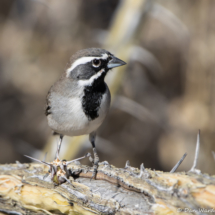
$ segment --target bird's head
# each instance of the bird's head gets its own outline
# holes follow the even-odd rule
[[[66,71],[66,77],[77,81],[81,83],[81,84],[88,85],[92,84],[95,80],[104,80],[105,75],[106,75],[109,70],[115,67],[121,66],[126,64],[125,62],[117,58],[112,54],[106,50],[98,48],[87,48],[89,49],[84,49],[79,51],[72,56],[70,62],[68,69]]]

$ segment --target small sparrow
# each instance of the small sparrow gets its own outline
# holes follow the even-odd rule
[[[99,160],[95,145],[96,132],[104,120],[110,107],[111,95],[108,87],[104,80],[106,75],[110,69],[127,64],[125,62],[117,58],[112,54],[104,49],[96,48],[87,48],[89,49],[80,50],[72,56],[68,67],[61,77],[50,89],[47,96],[47,101],[46,114],[50,128],[56,133],[60,135],[60,139],[58,145],[56,156],[58,160],[62,141],[64,135],[71,136],[76,136],[89,134],[89,139],[92,145],[94,157],[90,159],[94,166],[93,165],[94,170],[92,178],[94,178],[97,171]]]

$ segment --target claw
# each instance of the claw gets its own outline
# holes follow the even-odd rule
[[[94,159],[91,154],[90,152],[89,154],[88,158],[89,156],[89,161],[92,163],[94,163]]]

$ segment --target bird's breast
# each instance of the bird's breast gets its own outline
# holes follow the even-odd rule
[[[82,107],[84,112],[86,116],[89,120],[90,121],[94,120],[99,117],[99,111],[102,105],[105,105],[102,103],[106,103],[106,102],[103,98],[107,92],[107,87],[105,83],[103,82],[99,84],[92,83],[94,84],[88,86],[84,86],[84,90],[83,88],[84,94],[82,98]]]
[[[52,105],[51,115],[48,115],[48,122],[50,127],[55,131],[62,134],[72,136],[76,136],[81,135],[88,134],[98,129],[101,124],[106,116],[109,109],[110,103],[110,93],[108,88],[106,84],[100,88],[96,88],[84,87],[82,93],[77,96],[65,97],[61,97],[57,99],[56,96]]]

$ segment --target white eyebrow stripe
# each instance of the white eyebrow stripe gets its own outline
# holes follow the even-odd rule
[[[71,65],[72,66],[68,68],[66,72],[67,76],[68,78],[69,76],[71,71],[76,67],[82,64],[88,63],[89,62],[98,57],[83,57],[78,59]]]
[[[101,59],[107,60],[109,56],[107,56],[109,55],[105,53],[103,54],[102,55]]]
[[[96,57],[97,56],[92,57],[83,57],[76,60],[71,66],[72,67],[70,67],[66,70],[66,74],[68,78],[69,76],[71,71],[78,66],[82,64],[84,64],[90,62],[94,59],[102,59],[106,60],[108,57],[109,56],[105,53],[106,54],[102,54],[102,57],[98,57],[100,56]]]

